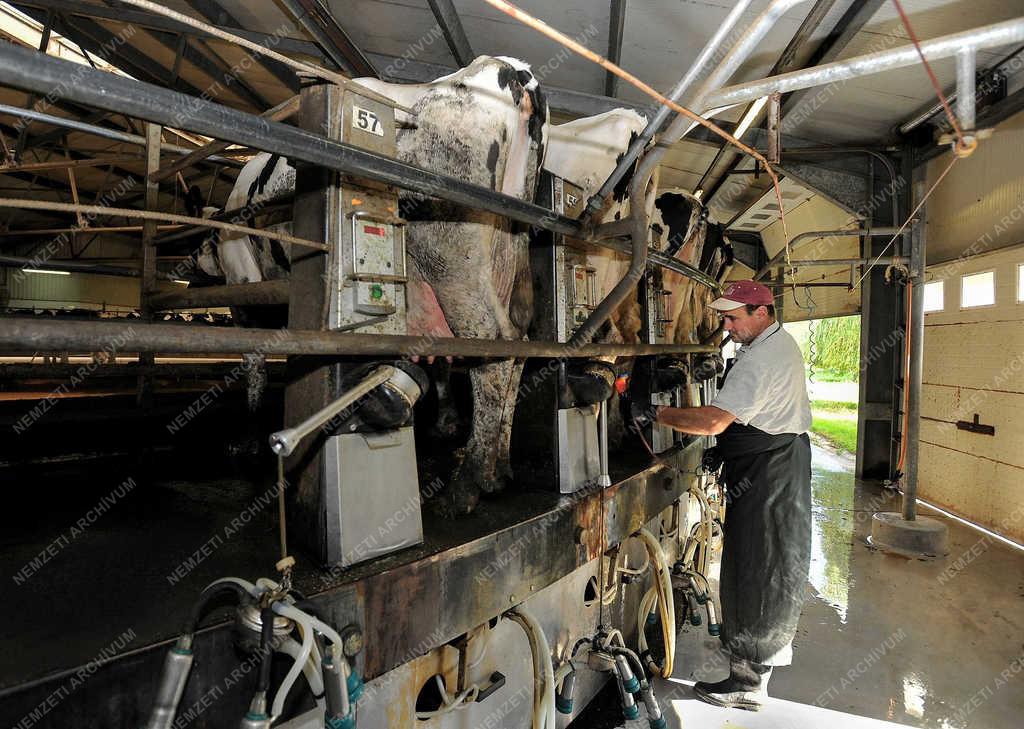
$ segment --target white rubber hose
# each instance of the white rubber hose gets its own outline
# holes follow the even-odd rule
[[[307,660],[302,669],[303,674],[315,699],[317,709],[322,712],[326,710],[326,703],[324,697],[324,687],[320,667],[316,665],[311,655],[311,660]],[[297,661],[302,649],[300,644],[288,635],[280,644],[277,650],[289,656]]]
[[[555,707],[554,674],[551,657],[551,650],[542,628],[536,620],[522,604],[510,611],[509,615],[524,628],[531,643],[531,648],[534,655],[534,666],[535,674],[540,677],[543,688],[540,702],[534,717],[535,729],[555,729]]]
[[[311,654],[313,643],[313,625],[308,615],[279,601],[272,604],[272,608],[274,612],[292,620],[302,627],[303,639],[299,653],[296,657],[291,668],[275,694],[271,709],[271,717],[275,718],[281,715],[287,695],[307,663]]]
[[[670,570],[659,542],[648,530],[642,529],[636,534],[646,546],[655,565],[655,584],[658,589],[658,603],[660,612],[666,659],[661,674],[663,678],[670,678],[673,670],[675,646],[675,612]]]

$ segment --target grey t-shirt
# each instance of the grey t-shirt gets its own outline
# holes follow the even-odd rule
[[[751,343],[738,348],[736,359],[721,389],[713,401],[713,405],[734,415],[741,424],[749,425],[771,434],[807,432],[811,424],[810,404],[806,388],[804,364],[798,344],[777,322],[771,325]]]

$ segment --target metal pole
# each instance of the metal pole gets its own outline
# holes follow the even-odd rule
[[[278,456],[290,456],[301,440],[320,428],[361,398],[396,375],[396,368],[387,364],[377,368],[355,386],[338,398],[297,425],[291,428],[275,432],[270,437],[271,448]]]
[[[709,109],[751,101],[777,91],[785,93],[811,87],[845,81],[853,78],[918,64],[921,60],[914,45],[905,45],[898,48],[855,57],[802,70],[723,88],[708,95],[704,108]],[[933,39],[921,43],[921,51],[929,61],[955,56],[967,49],[979,49],[1003,46],[1024,41],[1024,18],[1015,19]]]
[[[151,295],[156,292],[156,265],[157,249],[154,242],[158,231],[156,221],[144,220],[142,231],[142,253],[139,308],[142,321],[152,321],[154,312],[149,300]],[[150,176],[159,169],[163,128],[159,125],[148,122],[145,126],[146,148],[146,158],[144,184],[144,199],[145,209],[151,212],[156,211],[159,206],[159,183],[152,180]],[[141,375],[138,379],[137,404],[146,406],[152,403],[152,379]],[[152,353],[140,353],[139,362],[143,365],[151,365],[155,362]]]
[[[910,263],[910,259],[905,257],[893,256],[888,257],[877,258],[847,258],[825,259],[793,259],[789,262],[792,267],[817,267],[837,265],[866,265],[872,263],[880,265],[889,265]]]
[[[0,44],[0,85],[46,93],[58,86],[64,89],[64,100],[135,117],[285,156],[293,163],[302,162],[392,185],[492,213],[558,233],[585,239],[580,222],[521,199],[455,178],[421,169],[308,131],[122,76],[79,66],[9,44]],[[73,85],[63,83],[72,70],[81,81]]]
[[[645,270],[648,254],[648,219],[645,214],[649,183],[657,167],[669,149],[686,131],[690,119],[678,115],[663,136],[661,143],[649,150],[639,163],[630,183],[630,210],[632,255],[630,266],[625,275],[598,304],[587,319],[575,332],[570,340],[570,345],[577,346],[590,341],[600,328],[636,286]],[[701,106],[708,92],[730,77],[755,48],[767,32],[786,11],[806,0],[774,0],[755,21],[721,62],[704,80],[693,96],[692,106]]]
[[[797,244],[805,240],[818,238],[853,237],[871,237],[891,235],[895,235],[899,229],[895,227],[880,227],[869,229],[848,229],[817,231],[811,231],[799,234],[790,239],[788,246],[791,253]],[[754,280],[761,280],[771,272],[785,256],[786,248],[784,247],[770,259],[768,263],[755,274]]]
[[[909,381],[904,386],[908,388],[908,407],[904,416],[907,420],[906,435],[906,472],[902,508],[903,518],[908,521],[916,520],[916,500],[918,481],[919,461],[920,408],[924,347],[924,284],[926,244],[925,226],[915,226],[911,236],[911,278],[912,284],[910,321],[906,324],[910,333],[910,346]],[[915,200],[920,200],[925,191],[924,166],[915,169],[914,194]],[[926,210],[923,206],[920,212],[923,220],[926,215]]]
[[[195,150],[153,173],[150,178],[155,182],[160,182],[189,167],[197,164],[204,159],[208,159],[230,147],[233,143],[215,140]],[[299,96],[294,96],[266,111],[259,116],[276,121],[283,121],[294,115],[299,109]]]
[[[119,341],[119,351],[192,354],[197,353],[260,353],[265,355],[370,356],[456,356],[507,359],[521,357],[588,358],[604,356],[633,356],[717,352],[717,346],[690,344],[589,344],[579,347],[553,342],[445,338],[409,336],[391,336],[323,331],[194,326],[182,324],[105,321],[74,321],[5,317],[0,332],[0,352],[71,351],[94,352],[98,343]]]
[[[235,306],[288,305],[289,299],[288,280],[269,280],[259,282],[218,286],[191,287],[175,291],[159,292],[150,297],[149,303],[153,311],[175,310],[197,308],[213,308]]]
[[[673,112],[668,106],[661,106],[638,138],[634,141],[609,177],[595,194],[589,200],[585,216],[593,215],[601,209],[603,202],[630,169],[656,133]],[[683,95],[704,70],[714,56],[722,51],[727,38],[742,15],[751,4],[751,0],[738,0],[729,14],[702,50],[690,68],[668,95],[671,100],[679,103]]]
[[[966,47],[957,54],[957,86],[956,113],[961,126],[965,132],[973,131],[975,126],[976,108],[976,50],[972,47]]]
[[[0,113],[24,118],[66,128],[112,140],[143,147],[146,145],[146,139],[142,136],[103,127],[72,119],[53,115],[29,109],[24,109],[0,103]],[[227,165],[240,168],[244,163],[234,159],[214,155],[207,158],[208,162],[223,165]],[[162,149],[182,154],[190,154],[196,150],[171,144],[164,144]]]

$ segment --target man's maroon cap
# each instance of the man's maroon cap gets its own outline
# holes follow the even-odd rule
[[[769,306],[774,304],[774,299],[770,290],[764,285],[751,280],[741,280],[729,284],[720,297],[710,303],[711,308],[721,311],[729,311],[744,305],[762,305]]]

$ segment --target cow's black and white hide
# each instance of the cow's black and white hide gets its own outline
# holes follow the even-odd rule
[[[732,263],[733,258],[732,249],[724,235],[724,228],[721,224],[711,221],[706,207],[695,197],[687,191],[679,189],[660,190],[655,203],[656,211],[652,225],[656,235],[655,247],[683,262],[719,280]],[[663,273],[664,289],[670,292],[666,308],[666,341],[679,344],[699,343],[718,328],[718,314],[708,306],[716,296],[711,289],[683,275],[666,269]],[[693,378],[699,380],[706,379],[717,371],[721,358],[716,355],[695,357]]]
[[[399,160],[530,201],[535,198],[540,167],[544,157],[548,112],[543,93],[527,65],[515,59],[480,57],[466,68],[428,84],[402,85],[362,78],[359,82],[413,110],[415,118],[404,124],[399,111],[398,156]],[[527,230],[502,217],[465,208],[414,193],[404,193],[400,200],[400,213],[408,222],[410,334],[515,340],[524,338],[533,312]],[[450,483],[446,503],[450,511],[461,514],[473,510],[481,492],[502,490],[512,479],[510,456],[511,427],[523,362],[508,360],[482,364],[470,370],[473,407],[470,435]]]
[[[548,111],[543,94],[528,65],[514,59],[481,56],[467,67],[426,84],[393,84],[374,79],[356,80],[413,111],[411,115],[398,111],[398,160],[444,174],[527,200],[535,199],[538,174],[544,156]],[[403,192],[400,198],[400,212],[407,220],[409,334],[514,340],[523,338],[533,313],[527,230],[499,216],[467,209],[419,194]],[[523,363],[508,360],[491,362],[470,369],[473,409],[469,440],[458,455],[445,500],[448,512],[465,513],[474,509],[481,493],[501,490],[512,478],[509,450],[512,418]],[[272,241],[244,237],[208,242],[198,260],[207,273],[222,272],[229,284],[286,277],[289,248]],[[285,160],[261,154],[243,168],[226,208],[257,204],[294,188],[294,170]]]

